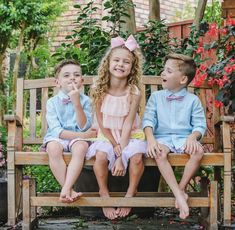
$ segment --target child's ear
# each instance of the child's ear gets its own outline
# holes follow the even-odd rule
[[[55,79],[56,85],[58,87],[60,87],[60,84],[58,78]]]
[[[188,79],[188,77],[184,75],[183,77],[182,75],[181,82],[179,82],[183,85],[187,85]]]

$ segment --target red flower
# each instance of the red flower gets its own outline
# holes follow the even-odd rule
[[[202,65],[198,68],[202,71],[204,71],[208,68],[204,65]]]
[[[228,80],[228,79],[226,75],[225,75],[223,77],[222,75],[222,80],[225,84]]]
[[[208,74],[206,73],[205,73],[200,76],[199,77],[199,81],[203,81],[207,78]]]
[[[219,31],[221,35],[226,35],[228,32],[229,31],[225,28],[221,29]]]
[[[214,21],[213,23],[211,23],[209,27],[209,31],[206,33],[210,36],[212,36],[212,37],[217,35],[217,25]]]
[[[223,105],[223,103],[221,101],[215,100],[214,104],[216,108],[222,107]]]
[[[224,69],[224,71],[228,74],[232,73],[233,71],[233,67],[229,66],[225,66]]]
[[[213,85],[215,81],[213,80],[215,79],[211,78],[208,80],[208,85],[211,86]]]
[[[194,77],[193,84],[195,87],[199,87],[204,83],[199,79],[195,79]]]
[[[226,22],[226,25],[231,26],[235,25],[235,20],[233,19],[229,16],[228,17],[228,18]]]
[[[197,48],[199,49],[195,50],[196,54],[200,54],[205,52],[204,48],[203,47],[199,47]]]
[[[232,46],[228,45],[227,44],[226,49],[228,52],[232,49]]]

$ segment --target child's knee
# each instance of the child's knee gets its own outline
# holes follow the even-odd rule
[[[130,158],[130,162],[133,164],[134,164],[138,165],[143,163],[143,155],[141,154],[136,154]]]
[[[160,162],[167,161],[167,157],[168,153],[167,151],[162,151],[161,153],[157,154],[157,157],[156,155],[155,159],[157,163]]]
[[[51,157],[55,158],[54,157],[56,158],[62,156],[63,150],[63,148],[61,144],[55,141],[50,142],[48,143],[46,148],[49,156],[51,159]]]
[[[202,147],[200,148],[199,149],[196,153],[190,155],[190,158],[194,159],[196,161],[201,161],[202,157],[203,159],[204,151]]]
[[[83,153],[85,154],[87,152],[88,148],[88,143],[84,141],[79,141],[75,142],[71,147],[71,151],[74,153],[78,153],[79,154]]]
[[[108,161],[107,156],[108,155],[104,152],[98,151],[96,154],[96,161],[103,162],[107,162]]]

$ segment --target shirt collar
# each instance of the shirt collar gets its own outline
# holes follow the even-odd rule
[[[60,90],[57,95],[59,95],[57,96],[61,99],[67,99],[70,97],[68,95],[61,90]]]
[[[167,89],[166,90],[166,97],[174,95],[175,96],[185,96],[187,93],[187,89],[186,88],[182,88],[181,90],[177,92],[173,92]]]

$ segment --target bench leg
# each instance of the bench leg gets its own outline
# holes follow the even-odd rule
[[[218,192],[217,183],[216,181],[212,181],[211,183],[210,190],[210,210],[209,225],[209,229],[212,230],[217,230],[218,228],[217,218],[218,212]]]
[[[22,229],[24,230],[28,230],[33,229],[34,225],[37,225],[37,218],[36,211],[36,207],[31,207],[30,199],[31,197],[36,195],[36,192],[35,179],[27,179],[23,180],[23,220]]]
[[[8,148],[8,155],[9,153],[8,160],[7,170],[8,184],[8,224],[9,226],[13,226],[17,223],[18,219],[18,217],[21,213],[22,209],[22,167],[20,166],[15,166],[14,161],[15,163],[15,155],[14,151],[10,148]]]

